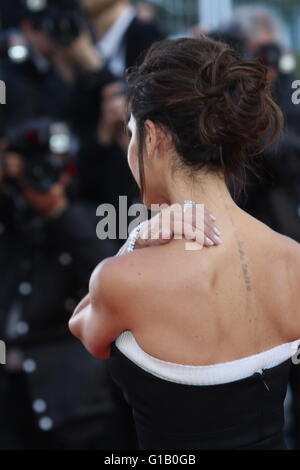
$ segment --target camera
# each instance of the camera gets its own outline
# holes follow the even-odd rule
[[[280,61],[282,54],[282,50],[280,46],[274,43],[267,43],[269,44],[264,44],[260,46],[256,54],[257,57],[265,66],[274,68],[279,71],[280,65]]]
[[[59,179],[62,172],[67,171],[74,174],[76,168],[73,162],[73,157],[75,150],[74,140],[67,124],[46,118],[42,119],[28,121],[20,126],[9,131],[7,135],[9,143],[8,151],[20,154],[24,159],[25,166],[22,180],[33,189],[42,192],[48,191]]]
[[[39,29],[46,33],[58,44],[64,47],[69,46],[80,34],[82,30],[87,28],[84,15],[81,8],[79,0],[22,0],[23,16],[29,17],[33,23],[36,29]]]

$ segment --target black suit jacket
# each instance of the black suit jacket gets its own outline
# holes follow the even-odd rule
[[[129,27],[124,36],[126,59],[125,57],[126,68],[136,65],[138,63],[142,62],[145,54],[152,44],[157,41],[163,39],[163,35],[159,30],[155,23],[143,21],[135,17],[131,23]]]

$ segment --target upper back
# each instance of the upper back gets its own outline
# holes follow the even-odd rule
[[[127,266],[126,294],[122,298],[123,308],[130,312],[131,324],[130,328],[141,347],[150,354],[164,360],[184,364],[204,365],[233,360],[266,350],[280,344],[300,338],[300,309],[297,299],[297,290],[300,280],[300,249],[299,244],[286,237],[278,234],[241,210],[235,220],[235,227],[223,234],[224,244],[217,247],[207,248],[197,251],[186,251],[184,240],[174,240],[166,245],[139,250],[125,257],[124,262]]]

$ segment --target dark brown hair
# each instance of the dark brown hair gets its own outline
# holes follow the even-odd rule
[[[205,168],[212,171],[222,171],[227,181],[240,170],[250,166],[252,157],[259,154],[269,146],[280,133],[283,125],[282,112],[272,99],[267,78],[267,68],[259,62],[243,58],[226,44],[212,40],[203,35],[198,39],[183,38],[174,40],[164,40],[153,44],[141,65],[127,71],[129,113],[133,113],[137,126],[139,149],[140,184],[143,193],[145,185],[143,157],[145,130],[145,121],[149,120],[161,125],[171,133],[173,143],[183,165],[193,171]]]

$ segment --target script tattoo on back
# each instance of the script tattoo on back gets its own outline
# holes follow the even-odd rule
[[[233,228],[233,232],[237,243],[239,256],[240,260],[242,273],[245,285],[246,292],[249,293],[252,291],[252,286],[250,272],[249,264],[247,258],[245,247],[245,243],[241,239],[238,232],[235,222],[230,212],[226,201],[222,197],[222,193],[219,185],[220,194],[220,198],[222,201],[227,213],[228,213],[229,219]]]

